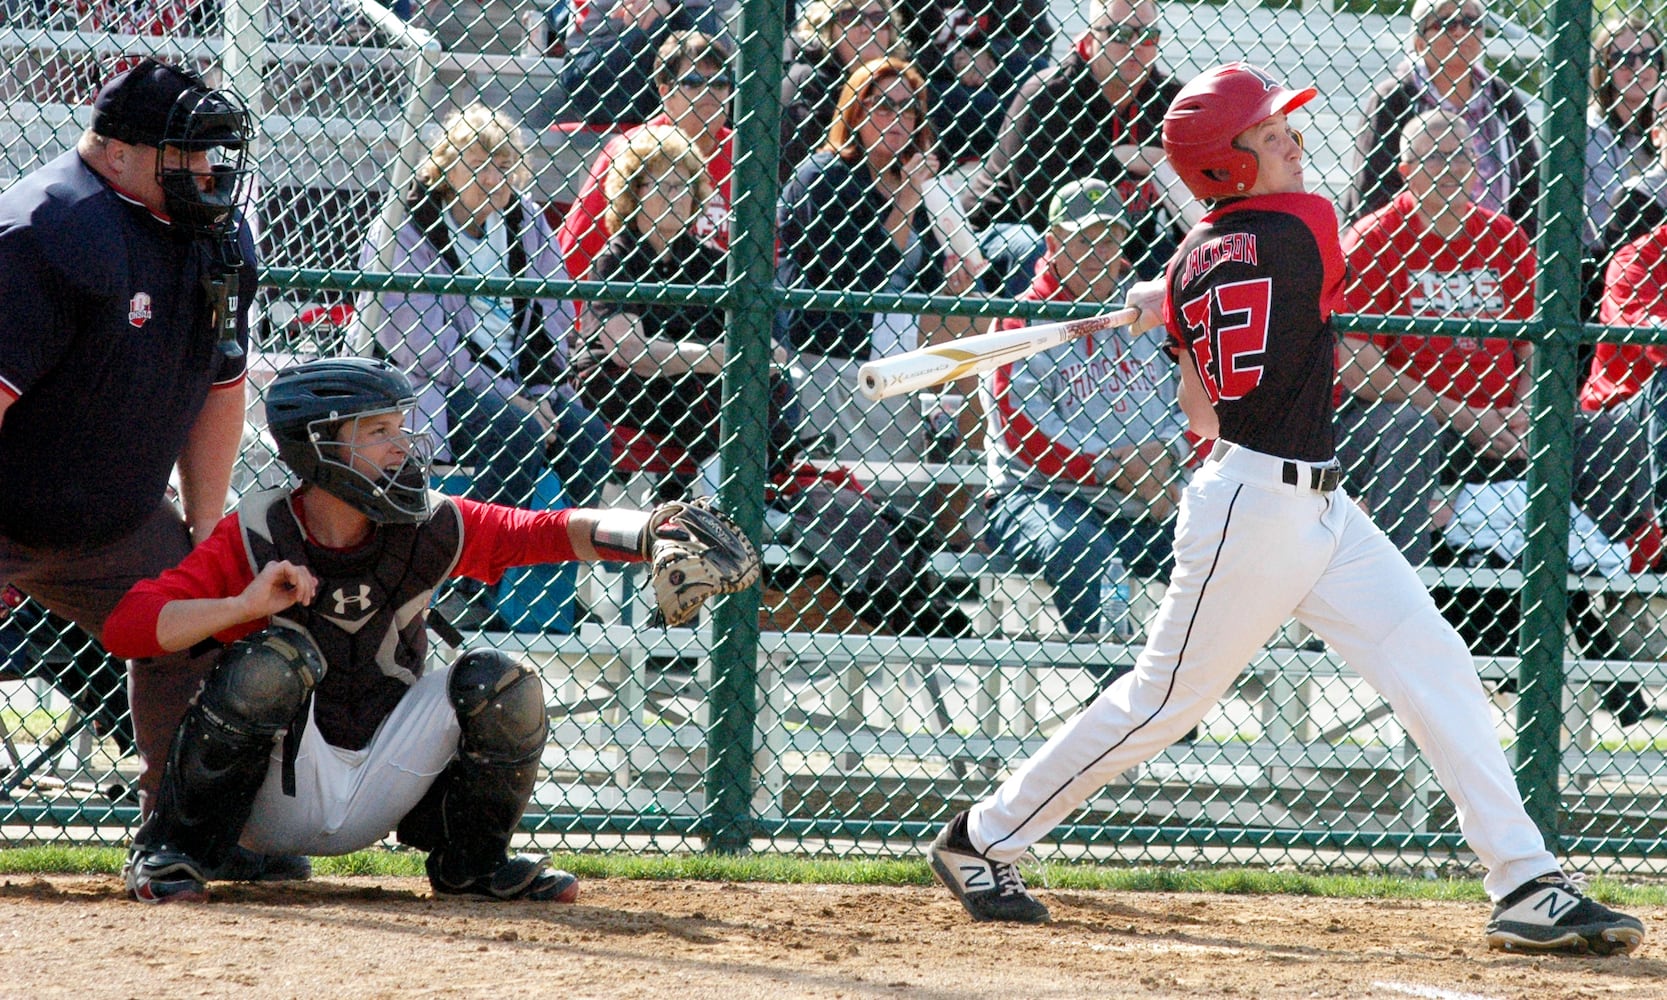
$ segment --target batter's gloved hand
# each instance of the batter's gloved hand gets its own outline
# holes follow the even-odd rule
[[[759,577],[761,566],[757,550],[733,520],[713,506],[710,496],[688,502],[674,501],[655,506],[643,535],[643,555],[651,564],[651,582],[657,607],[649,620],[651,625],[680,626],[692,620],[705,600],[713,595],[739,592],[752,585]]]

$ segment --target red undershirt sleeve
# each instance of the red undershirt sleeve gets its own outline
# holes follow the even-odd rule
[[[239,518],[235,513],[222,519],[208,539],[191,551],[179,565],[154,578],[137,582],[113,609],[100,634],[100,641],[113,656],[131,660],[165,655],[156,638],[158,620],[164,605],[177,600],[224,598],[240,594],[254,578],[244,550]],[[215,637],[229,642],[265,626],[263,622],[251,622]]]

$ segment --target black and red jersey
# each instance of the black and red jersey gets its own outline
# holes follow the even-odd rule
[[[1335,208],[1319,195],[1292,193],[1248,197],[1211,210],[1188,234],[1168,268],[1164,319],[1172,337],[1196,366],[1219,419],[1221,439],[1262,453],[1309,462],[1327,462],[1334,454],[1332,397],[1336,374],[1336,342],[1329,318],[1341,304],[1345,269]]]

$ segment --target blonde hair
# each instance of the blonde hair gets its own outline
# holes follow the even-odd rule
[[[711,197],[713,189],[704,158],[686,133],[673,125],[646,125],[633,132],[627,144],[610,162],[603,189],[608,202],[604,215],[605,227],[610,234],[619,232],[640,208],[639,185],[644,180],[654,180],[673,168],[681,169],[692,178],[696,204],[703,204]]]
[[[523,188],[530,180],[530,173],[525,164],[525,143],[519,127],[507,114],[477,103],[448,115],[442,122],[441,130],[415,174],[417,182],[423,187],[436,190],[449,187],[445,176],[469,149],[479,148],[494,158],[507,151],[513,155],[514,162],[505,172],[506,180],[512,188]]]
[[[869,0],[810,0],[804,7],[799,21],[794,30],[794,34],[801,44],[814,44],[831,55],[845,34],[837,20],[838,15],[846,11],[866,7]],[[906,59],[910,55],[896,8],[889,0],[880,0],[880,5],[887,11],[891,28],[891,40],[886,50],[888,55]]]

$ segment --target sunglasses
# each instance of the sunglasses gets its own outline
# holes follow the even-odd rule
[[[1481,15],[1474,15],[1461,13],[1443,20],[1434,20],[1425,22],[1422,29],[1424,35],[1429,36],[1444,32],[1452,32],[1461,30],[1482,33],[1485,29],[1485,18]]]
[[[835,15],[836,23],[846,28],[859,22],[865,24],[872,30],[876,31],[892,27],[891,16],[887,11],[869,11],[865,12],[854,8],[848,8]]]
[[[1650,67],[1661,68],[1661,57],[1659,51],[1640,48],[1628,50],[1612,49],[1607,53],[1607,61],[1612,68],[1628,67],[1635,69]]]
[[[1161,31],[1156,25],[1129,24],[1105,24],[1093,26],[1090,30],[1096,35],[1107,40],[1132,48],[1141,45],[1156,45],[1161,39]]]
[[[732,75],[726,71],[722,71],[709,75],[696,72],[689,72],[676,79],[676,83],[681,87],[692,89],[710,88],[728,90],[733,89],[734,83]]]

